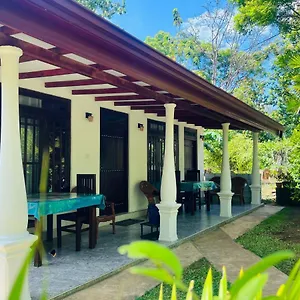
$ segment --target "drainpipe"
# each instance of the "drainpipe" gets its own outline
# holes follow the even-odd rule
[[[163,170],[161,186],[161,203],[156,206],[159,208],[160,218],[160,230],[159,241],[165,241],[170,242],[178,240],[177,233],[177,219],[178,209],[180,205],[176,203],[176,187],[175,168],[174,145],[174,112],[176,104],[172,103],[164,104],[166,111],[166,122],[165,145],[165,149]]]
[[[252,179],[251,190],[252,194],[251,199],[252,197],[251,203],[257,205],[261,203],[261,187],[260,176],[259,167],[258,148],[258,132],[253,132],[253,155],[252,174]]]
[[[233,194],[231,190],[231,176],[229,160],[228,142],[228,138],[229,128],[230,123],[224,123],[222,124],[223,132],[223,151],[222,162],[221,179],[221,183],[220,192],[218,193],[220,200],[220,216],[223,217],[231,217],[232,215],[232,196]]]
[[[36,236],[30,235],[27,230],[28,217],[27,200],[23,170],[21,151],[19,120],[19,59],[22,54],[22,50],[16,47],[8,46],[0,46],[2,93],[1,134],[0,169],[0,267],[0,300],[8,299],[11,289],[30,250],[30,247],[36,239]],[[26,274],[20,300],[25,300],[30,299],[28,280],[28,274]]]

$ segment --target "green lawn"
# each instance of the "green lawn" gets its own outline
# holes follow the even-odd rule
[[[296,258],[292,260],[282,262],[276,266],[280,270],[288,275],[296,261],[300,258],[300,208],[296,207],[290,207],[284,209],[276,214],[265,220],[236,240],[239,243],[245,248],[251,251],[257,255],[263,257],[279,250],[291,250],[296,253]]]
[[[185,269],[183,277],[187,286],[191,280],[195,280],[195,287],[194,289],[197,294],[200,295],[202,290],[207,273],[210,267],[212,267],[214,282],[213,284],[214,288],[214,294],[218,294],[218,287],[222,274],[215,269],[209,262],[207,259],[203,258]],[[158,299],[159,291],[160,286],[158,286],[146,292],[142,297],[138,298],[138,300],[154,300]],[[164,299],[170,299],[171,293],[171,287],[166,285],[164,288]],[[177,300],[185,299],[186,294],[179,291],[177,293]]]

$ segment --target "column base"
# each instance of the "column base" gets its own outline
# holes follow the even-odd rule
[[[261,186],[259,185],[252,185],[250,186],[251,190],[251,204],[253,204],[257,205],[261,204]]]
[[[221,192],[219,193],[218,193],[220,200],[220,216],[223,217],[232,217],[232,199],[233,193],[231,192]]]
[[[168,242],[172,242],[177,240],[178,239],[177,232],[177,218],[178,210],[180,206],[180,205],[175,203],[173,204],[157,204],[158,210],[159,208],[160,220],[160,231],[159,240],[161,241]]]
[[[37,236],[29,234],[26,234],[22,237],[15,237],[3,239],[2,240],[0,236],[0,266],[1,264],[0,273],[0,300],[5,300],[9,298],[9,295],[17,277],[30,250],[30,248],[37,238]],[[21,295],[20,300],[27,300],[31,299],[29,290],[28,279],[28,275],[26,272],[26,279],[25,277]]]

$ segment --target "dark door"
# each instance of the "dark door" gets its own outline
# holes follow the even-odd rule
[[[148,120],[148,181],[151,183],[156,183],[161,181],[163,166],[165,147],[165,123],[157,121]],[[178,126],[174,124],[174,147],[175,165],[175,169],[178,170],[179,164],[179,157],[178,134]]]
[[[185,131],[184,150],[184,156],[185,172],[188,170],[197,170],[197,131],[195,130],[186,128]]]
[[[20,130],[22,157],[27,194],[39,193],[40,178],[42,163],[42,149],[46,146],[49,150],[48,191],[49,192],[70,191],[70,101],[61,98],[48,95],[24,89],[20,89],[20,95],[19,99],[20,105]],[[1,100],[0,102],[0,113],[1,111]]]
[[[105,195],[107,200],[115,203],[115,208],[117,213],[126,212],[128,211],[128,115],[123,113],[101,108],[100,111],[100,130],[101,134],[100,141],[100,192]]]

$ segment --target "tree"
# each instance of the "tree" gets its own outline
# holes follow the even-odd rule
[[[265,79],[266,71],[264,63],[268,58],[271,51],[267,46],[273,34],[264,30],[255,30],[246,36],[236,31],[233,25],[233,20],[236,10],[233,4],[227,3],[225,6],[218,1],[209,1],[205,7],[205,13],[197,17],[189,19],[184,23],[177,9],[173,9],[173,23],[178,29],[177,34],[173,35],[167,32],[161,31],[157,33],[154,37],[147,37],[145,42],[162,53],[182,64],[213,84],[227,91],[245,99],[247,103],[263,110],[261,103],[265,101],[265,92],[266,86],[261,83]],[[251,90],[251,93],[245,92]]]
[[[277,45],[275,53],[276,59],[274,66],[274,83],[270,93],[277,101],[276,105],[280,107],[283,115],[287,112],[299,113],[300,103],[299,99],[300,93],[299,89],[300,81],[299,71],[300,67],[300,4],[299,0],[231,0],[239,6],[239,12],[235,17],[235,25],[237,29],[244,33],[252,31],[255,26],[268,27],[275,27],[281,34],[282,40]],[[287,124],[291,123],[290,117],[287,113]]]
[[[125,0],[122,0],[122,2],[120,2],[113,0],[75,0],[78,2],[89,9],[102,16],[108,19],[111,19],[113,15],[118,14],[122,15],[122,14],[126,13],[126,9]]]
[[[282,32],[288,33],[292,30],[300,30],[300,17],[299,10],[300,4],[298,0],[231,0],[232,2],[237,4],[239,8],[239,12],[235,18],[236,24],[239,29],[244,31],[251,30],[256,25],[265,27],[266,26],[274,25]]]

